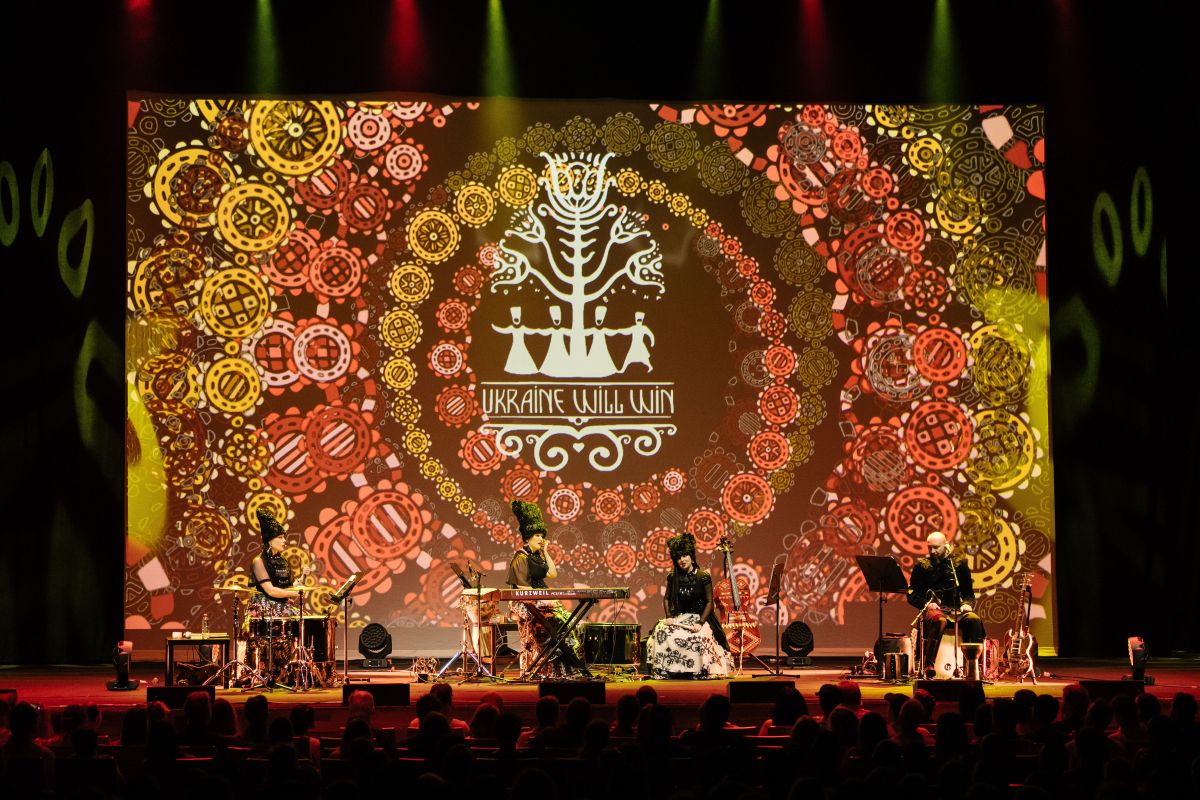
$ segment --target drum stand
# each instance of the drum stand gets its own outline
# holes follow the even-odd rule
[[[295,648],[292,657],[284,667],[284,672],[292,681],[291,685],[284,684],[285,687],[297,692],[310,690],[316,688],[324,688],[324,684],[317,672],[316,666],[311,657],[310,649],[304,645],[304,609],[303,592],[308,591],[303,587],[294,587],[300,592],[295,620],[297,625]]]
[[[462,629],[463,633],[461,648],[436,675],[437,680],[441,678],[455,662],[461,658],[463,677],[460,683],[474,682],[486,679],[493,682],[499,680],[483,664],[477,652],[482,641],[482,594],[481,590],[483,574],[477,571],[468,563],[468,568],[475,579],[474,591],[476,610],[474,623],[475,633],[474,643],[472,642],[469,627],[473,623],[468,619],[464,619]],[[473,666],[468,665],[468,659],[473,662]],[[465,608],[463,613],[466,618]]]
[[[232,604],[232,624],[230,640],[232,658],[215,673],[201,684],[208,685],[213,684],[219,679],[223,679],[223,686],[228,688],[238,680],[240,676],[248,675],[250,679],[249,685],[243,688],[247,691],[262,688],[272,689],[273,681],[266,675],[237,658],[238,650],[240,623],[239,609],[240,605],[236,599]]]

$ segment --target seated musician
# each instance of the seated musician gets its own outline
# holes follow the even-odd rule
[[[964,556],[953,553],[953,548],[943,533],[934,530],[926,539],[930,555],[917,561],[911,573],[907,598],[911,606],[922,610],[920,633],[923,641],[922,673],[931,678],[934,673],[934,666],[943,633],[949,628],[953,616],[957,615],[960,644],[982,644],[985,635],[982,619],[972,611],[975,598],[970,568]],[[970,678],[973,663],[961,665]]]
[[[513,500],[511,506],[518,523],[524,546],[511,559],[506,579],[507,584],[514,589],[548,589],[547,580],[557,579],[557,569],[547,549],[546,528],[540,508],[536,504]],[[537,658],[542,648],[551,635],[527,603],[513,601],[509,614],[517,623],[522,645],[519,664],[524,672]],[[566,624],[569,614],[558,600],[539,600],[536,605],[543,619],[552,626]],[[559,652],[544,665],[545,675],[562,675],[574,671],[576,660]],[[577,655],[581,649],[576,635],[572,633],[564,647],[568,647]]]
[[[723,676],[730,672],[731,662],[728,644],[723,630],[713,613],[713,586],[711,574],[697,568],[694,536],[684,533],[670,539],[667,544],[675,567],[667,578],[664,600],[666,618],[657,623],[647,643],[647,658],[655,678],[697,678]]]
[[[253,559],[251,572],[252,580],[259,593],[252,596],[249,602],[251,615],[262,617],[278,617],[289,616],[293,613],[286,602],[299,596],[300,592],[291,588],[294,580],[287,562],[281,554],[286,547],[284,530],[269,508],[260,508],[256,511],[263,543],[263,552]]]

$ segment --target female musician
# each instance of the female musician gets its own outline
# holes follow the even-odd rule
[[[287,562],[281,554],[286,547],[283,528],[268,508],[260,508],[256,512],[263,544],[263,552],[252,560],[252,580],[259,592],[250,599],[250,612],[252,616],[267,617],[280,617],[289,616],[293,614],[286,602],[300,596],[300,592],[291,588],[294,580]]]
[[[697,568],[694,536],[684,533],[670,539],[667,545],[675,567],[667,578],[664,600],[665,618],[656,625],[647,643],[647,656],[654,678],[686,677],[697,678],[722,676],[729,673],[731,663],[728,645],[723,630],[713,614],[713,585],[710,573]]]
[[[511,558],[506,580],[507,584],[514,589],[548,589],[546,579],[555,580],[558,574],[553,560],[547,550],[546,528],[540,508],[536,504],[513,500],[511,506],[518,523],[524,546]],[[523,671],[537,659],[543,645],[551,635],[529,606],[536,605],[542,616],[552,626],[565,624],[569,616],[561,602],[554,600],[542,600],[535,603],[512,602],[509,616],[517,622],[522,645],[520,664]],[[547,673],[565,673],[571,669],[570,663],[565,663],[559,653],[545,665]],[[575,653],[581,652],[578,640],[573,633],[567,644]]]

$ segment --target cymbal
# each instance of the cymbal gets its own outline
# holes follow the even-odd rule
[[[254,593],[258,591],[256,588],[252,587],[230,586],[213,586],[213,591],[224,592],[249,593]]]

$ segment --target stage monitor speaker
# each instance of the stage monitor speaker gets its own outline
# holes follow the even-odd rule
[[[539,684],[539,697],[555,696],[563,705],[578,697],[585,698],[591,705],[602,705],[606,703],[606,691],[605,682],[599,681],[560,682],[544,681]]]
[[[785,688],[795,688],[795,680],[735,680],[728,683],[728,697],[731,703],[775,703],[780,691]]]
[[[395,706],[410,706],[410,683],[349,683],[342,686],[342,705],[348,705],[350,696],[354,691],[364,691],[372,695],[376,707]]]
[[[188,696],[195,692],[201,692],[209,695],[210,702],[215,700],[215,685],[205,686],[149,686],[146,690],[146,702],[150,703],[162,700],[170,709],[182,709]]]
[[[1145,681],[1139,680],[1111,680],[1094,679],[1077,681],[1086,691],[1090,699],[1104,698],[1109,700],[1118,695],[1136,696],[1144,692]]]
[[[927,691],[934,696],[938,702],[957,702],[962,698],[964,691],[967,687],[978,687],[982,689],[981,683],[976,680],[917,680],[914,686],[914,691],[918,689]]]

